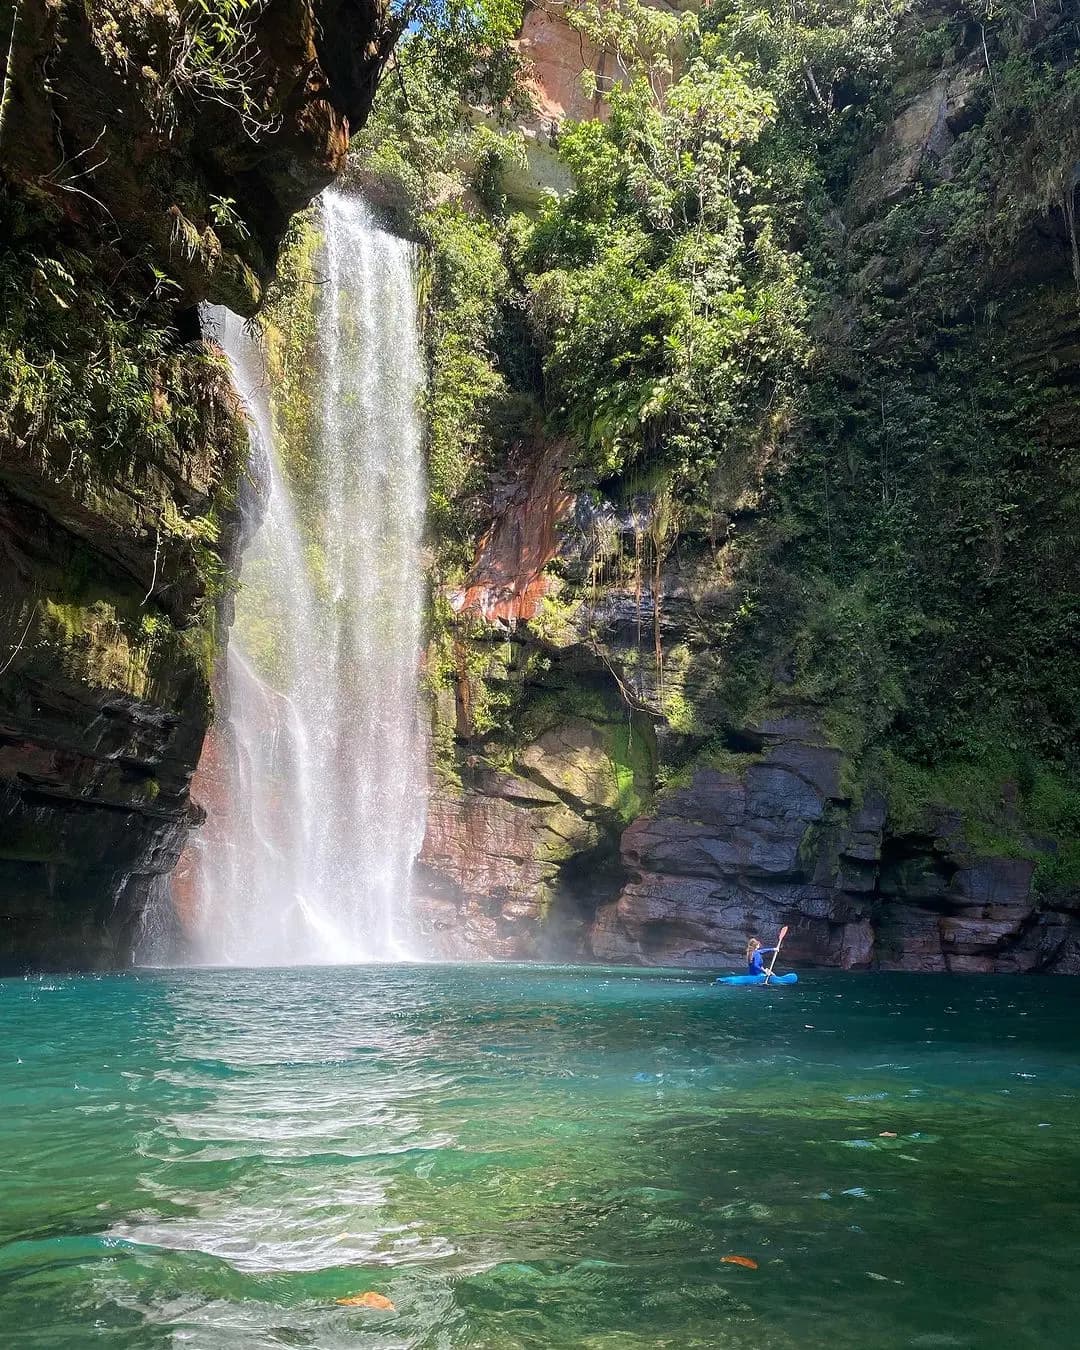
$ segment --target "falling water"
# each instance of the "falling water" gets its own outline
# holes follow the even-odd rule
[[[417,685],[422,636],[422,542],[425,490],[418,402],[423,376],[411,245],[375,227],[363,202],[328,192],[322,202],[326,282],[317,301],[317,360],[311,376],[320,426],[304,494],[296,492],[275,447],[262,355],[236,319],[215,311],[215,321],[252,419],[253,437],[269,461],[269,498],[265,519],[246,556],[225,673],[208,810],[195,864],[197,946],[206,961],[258,965],[408,959],[426,954],[411,906],[410,872],[423,835],[425,790]]]

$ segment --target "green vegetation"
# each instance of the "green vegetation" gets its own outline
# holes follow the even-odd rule
[[[493,226],[468,217],[456,203],[438,207],[425,218],[431,239],[438,241],[432,255],[432,306],[427,335],[431,372],[428,400],[430,508],[432,530],[447,544],[459,543],[455,561],[466,563],[479,518],[478,500],[485,488],[483,469],[500,447],[496,431],[495,410],[507,400],[506,379],[486,353],[499,317],[499,305],[508,288],[508,274]]]
[[[224,361],[201,343],[182,347],[170,322],[167,279],[147,265],[139,278],[105,289],[88,255],[54,242],[51,216],[35,214],[0,190],[0,235],[7,243],[0,251],[0,436],[10,456],[43,476],[51,492],[106,508],[121,529],[153,529],[159,541],[180,541],[192,551],[207,601],[213,603],[227,585],[216,551],[222,515],[231,509],[248,444]],[[189,465],[203,495],[181,505],[173,498],[172,465]]]
[[[887,791],[895,829],[916,834],[932,830],[936,810],[946,807],[961,813],[966,838],[976,852],[1028,859],[1036,863],[1034,881],[1039,894],[1048,897],[1080,885],[1080,792],[1030,754],[997,748],[980,758],[946,761],[932,767],[915,764],[887,751],[875,766]]]
[[[738,439],[752,436],[766,408],[783,409],[804,350],[796,260],[779,247],[769,212],[754,203],[756,181],[749,154],[776,113],[775,101],[753,67],[728,51],[716,35],[666,16],[670,38],[689,45],[682,76],[658,93],[670,65],[633,59],[633,45],[642,17],[635,6],[623,5],[629,30],[615,29],[630,79],[609,93],[610,120],[567,129],[559,138],[560,155],[573,171],[576,190],[561,200],[549,199],[524,240],[520,256],[552,414],[574,437],[583,476],[602,479],[634,473],[634,483],[672,484],[675,514],[684,516]],[[611,32],[613,10],[602,10],[606,25],[586,24],[589,33]]]
[[[251,25],[262,7],[252,0],[177,5],[90,0],[84,5],[55,5],[35,17],[31,5],[1,6],[5,11],[0,136],[3,140],[3,180],[0,184],[0,452],[4,486],[21,503],[18,524],[33,531],[40,512],[43,557],[22,572],[3,620],[14,627],[10,657],[43,681],[66,679],[202,718],[206,715],[223,603],[232,585],[230,552],[248,439],[225,361],[198,337],[186,283],[195,257],[220,274],[219,294],[258,292],[246,262],[222,252],[251,236],[232,196],[211,193],[197,167],[181,169],[158,211],[145,205],[180,164],[198,108],[214,107],[214,118],[238,118],[237,135],[258,135],[267,122],[257,96]],[[118,118],[138,117],[139,142],[128,161],[111,142],[114,129],[93,121],[93,99],[101,94]],[[18,86],[41,93],[40,111]]]
[[[521,19],[521,5],[510,0],[488,0],[483,4],[421,9],[397,49],[369,124],[353,143],[351,174],[376,202],[382,203],[406,232],[418,236],[426,251],[427,343],[431,373],[428,405],[431,521],[445,565],[460,574],[469,559],[481,518],[480,499],[486,485],[485,468],[502,452],[512,419],[520,413],[507,381],[515,341],[503,332],[514,297],[505,254],[503,202],[499,201],[501,167],[522,154],[520,136],[508,127],[528,106],[521,81],[521,64],[511,44]]]
[[[1020,275],[1013,258],[1039,253],[1032,231],[1063,237],[1080,285],[1071,173],[1080,154],[1078,34],[1059,1],[961,0],[949,7],[895,0],[728,0],[678,17],[628,0],[570,6],[569,21],[611,54],[618,79],[602,81],[606,120],[559,127],[556,152],[573,189],[522,208],[505,193],[523,151],[508,122],[520,101],[504,82],[486,119],[462,114],[461,86],[437,78],[427,37],[408,45],[361,150],[361,173],[427,243],[433,519],[440,586],[459,580],[485,516],[484,492],[515,445],[565,440],[572,484],[633,509],[639,523],[603,567],[640,592],[675,549],[715,565],[731,594],[730,619],[668,651],[648,632],[627,678],[652,663],[655,705],[698,763],[729,729],[761,715],[778,694],[813,708],[846,754],[845,781],[856,795],[868,775],[888,784],[896,820],[912,822],[933,801],[963,805],[972,844],[1023,854],[1034,836],[1076,837],[1067,783],[1078,767],[1076,483],[1068,369],[1046,354],[1076,326],[1076,296],[1059,271]],[[582,641],[581,590],[570,586],[554,605]],[[498,694],[483,734],[517,723],[519,704]],[[997,806],[1026,763],[1032,784],[1004,814]],[[1066,848],[1039,863],[1041,882],[1069,869]],[[481,72],[463,103],[484,97]],[[544,645],[550,613],[532,635]]]
[[[147,266],[140,287],[100,289],[90,259],[80,252],[47,243],[52,221],[31,216],[21,203],[0,194],[0,234],[6,245],[0,252],[0,435],[29,455],[41,456],[56,479],[84,480],[97,471],[119,476],[123,466],[171,455],[197,454],[209,420],[212,431],[225,432],[216,410],[228,380],[222,363],[203,350],[194,361],[176,350],[175,335],[157,298],[168,282]],[[99,424],[110,427],[110,440],[96,435]]]
[[[1076,323],[1075,297],[1062,275],[1026,277],[1013,271],[1017,248],[1039,249],[1030,232],[1071,226],[1064,190],[1075,154],[1069,136],[1052,148],[1049,126],[1069,124],[1076,101],[1076,34],[1059,23],[1042,35],[1016,7],[973,5],[929,31],[911,22],[898,34],[899,59],[911,70],[922,54],[930,69],[969,50],[959,119],[972,125],[948,148],[949,172],[942,176],[931,163],[883,210],[873,178],[855,178],[849,197],[857,222],[833,295],[841,302],[836,318],[821,320],[822,341],[796,427],[798,453],[772,481],[778,510],[770,605],[771,623],[792,645],[797,690],[824,705],[842,744],[855,754],[885,746],[886,782],[897,824],[912,803],[959,805],[973,846],[1040,858],[1039,884],[1063,880],[1076,825],[1069,810],[1045,811],[1040,803],[1067,797],[1076,762],[1079,675],[1073,654],[1080,625],[1075,527],[1077,493],[1072,436],[1062,421],[1070,379],[1051,352]],[[819,276],[842,262],[819,223],[805,250]],[[1000,810],[1003,790],[1027,779],[1041,783],[1038,799],[1022,788],[1015,809]],[[1066,842],[1053,864],[1030,845],[1030,836],[1042,833]]]
[[[314,456],[314,438],[317,433],[317,411],[313,402],[316,386],[309,373],[320,356],[316,348],[316,304],[323,280],[318,259],[322,241],[315,208],[295,216],[281,248],[276,276],[259,321],[274,393],[271,405],[280,464],[292,481],[295,499],[303,505],[311,502],[316,488],[317,462]]]
[[[273,129],[277,117],[260,76],[260,59],[253,26],[265,7],[265,0],[189,0],[186,4],[140,3],[136,0],[86,0],[85,7],[92,38],[104,58],[122,77],[138,79],[153,125],[170,132],[179,120],[178,104],[187,98],[213,103],[237,116],[252,140]],[[219,198],[216,224],[243,228],[243,222],[227,208],[235,203]]]

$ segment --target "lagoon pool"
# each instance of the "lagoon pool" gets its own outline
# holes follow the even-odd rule
[[[752,1347],[756,1350],[1073,1347],[1080,1333],[1080,980],[807,974],[798,986],[765,990],[711,987],[700,974],[579,968],[422,965],[281,970],[142,971],[116,976],[0,980],[0,1344],[13,1347],[312,1347],[537,1348]],[[366,1292],[380,1295],[392,1309],[338,1304]]]

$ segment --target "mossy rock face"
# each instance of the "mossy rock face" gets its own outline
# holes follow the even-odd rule
[[[650,720],[631,710],[593,674],[568,681],[560,670],[557,689],[541,683],[520,690],[511,732],[484,740],[482,753],[471,753],[473,743],[444,744],[441,756],[452,755],[455,775],[437,778],[433,787],[419,888],[447,941],[447,954],[570,959],[583,955],[588,915],[612,887],[622,828],[650,804],[655,784],[656,747]],[[485,659],[485,669],[509,673],[508,663]],[[538,677],[537,662],[526,659],[516,665]],[[452,710],[444,708],[440,719],[445,727]]]
[[[573,717],[543,732],[538,739],[519,751],[513,759],[516,769],[571,802],[583,813],[611,814],[626,823],[641,811],[651,794],[654,771],[654,749],[649,742],[648,725],[636,727],[629,716],[622,722],[595,722]]]
[[[567,806],[554,806],[536,814],[538,818],[537,843],[534,856],[541,864],[560,865],[579,854],[595,848],[599,842],[601,830],[596,823],[584,818]]]
[[[247,429],[222,354],[202,338],[196,304],[214,299],[250,316],[260,304],[288,221],[342,166],[349,125],[362,123],[375,88],[384,11],[373,2],[217,7],[56,2],[18,5],[6,29],[0,177],[0,814],[0,962],[5,969],[47,964],[126,965],[145,909],[176,861],[193,818],[188,789],[211,713],[213,669],[228,627],[239,549],[256,516],[242,519],[241,498],[249,499]],[[185,86],[183,69],[161,69],[190,39],[211,67]]]
[[[513,641],[543,655],[544,668],[528,675],[472,661],[470,702],[488,713],[480,734],[459,721],[451,752],[462,763],[475,749],[599,821],[629,823],[593,955],[711,960],[746,925],[802,924],[806,960],[929,970],[1080,970],[1080,775],[1075,393],[1080,378],[1075,211],[1079,32],[1062,18],[998,6],[983,26],[957,24],[931,0],[839,19],[828,35],[846,54],[840,101],[809,130],[803,80],[774,84],[775,118],[745,162],[751,177],[767,165],[768,190],[747,186],[755,226],[787,255],[793,323],[803,331],[805,366],[784,356],[783,342],[757,352],[770,411],[756,418],[751,397],[717,430],[674,399],[649,436],[626,397],[636,363],[651,369],[652,348],[633,345],[632,326],[668,245],[635,199],[637,160],[591,227],[601,242],[566,248],[561,236],[596,184],[587,176],[547,217],[558,229],[510,219],[511,256],[520,311],[545,294],[554,314],[505,349],[505,331],[477,351],[492,373],[538,400],[549,445],[570,440],[564,481],[577,495],[546,573],[547,599]],[[481,464],[490,491],[470,491],[456,524],[489,503],[473,543],[491,534],[531,480],[507,455]],[[739,4],[700,17],[725,54],[747,10]],[[615,325],[593,284],[618,274],[632,297]],[[585,129],[615,179],[622,145],[612,123]],[[642,239],[647,266],[618,273],[621,240]],[[479,621],[453,630],[469,650],[497,640]],[[615,361],[589,363],[612,328],[623,344]],[[655,309],[648,344],[682,340]],[[636,763],[638,721],[648,723],[649,767]],[[613,744],[615,725],[632,728],[631,745]],[[472,233],[491,245],[491,222],[480,219]],[[827,804],[807,815],[804,788]],[[815,28],[786,32],[798,48]],[[454,530],[454,564],[469,568]],[[755,891],[753,868],[774,878]]]

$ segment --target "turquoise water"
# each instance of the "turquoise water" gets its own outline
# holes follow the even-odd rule
[[[718,989],[681,974],[485,965],[280,971],[144,972],[123,976],[0,981],[0,1344],[15,1347],[402,1347],[661,1347],[848,1348],[1074,1346],[1080,1334],[1080,981],[812,975],[792,989]],[[334,1300],[372,1290],[392,1300],[393,1312],[340,1306]],[[731,1254],[753,1259],[756,1270],[722,1261]]]

